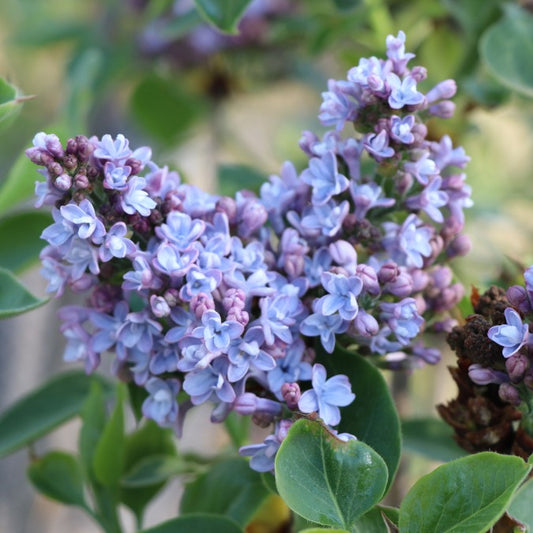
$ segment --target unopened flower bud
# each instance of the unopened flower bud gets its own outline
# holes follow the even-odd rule
[[[85,189],[89,187],[89,180],[88,178],[85,174],[81,173],[76,174],[76,175],[74,179],[74,184],[77,189]]]
[[[352,267],[354,270],[357,263],[357,253],[353,245],[347,241],[343,240],[337,240],[329,245],[328,249],[330,254],[332,258],[338,265]]]
[[[425,67],[421,66],[416,66],[411,69],[410,76],[418,83],[426,79],[427,77],[427,70]]]
[[[54,180],[54,184],[60,191],[65,191],[69,190],[72,184],[72,182],[71,178],[68,174],[64,173],[60,175]]]
[[[379,330],[379,325],[376,319],[371,315],[362,309],[359,309],[357,314],[352,323],[352,327],[357,334],[365,337],[369,337],[373,336],[377,334]]]
[[[429,105],[438,100],[449,99],[453,97],[456,94],[457,88],[456,82],[452,79],[449,79],[442,81],[432,88],[426,95],[426,99]]]
[[[213,299],[210,294],[203,293],[199,293],[192,296],[190,303],[190,309],[197,318],[201,319],[203,315],[206,311],[214,309],[215,305]]]
[[[501,384],[498,390],[498,394],[501,400],[511,404],[517,406],[521,403],[521,399],[518,391],[512,384],[507,382]]]
[[[143,167],[143,163],[139,160],[134,158],[130,158],[126,161],[125,165],[129,167],[130,167],[130,175],[136,175],[141,171]]]
[[[79,160],[84,162],[88,161],[90,156],[94,149],[93,145],[89,141],[86,136],[79,136],[74,137],[78,147],[77,155]]]
[[[77,158],[73,155],[67,154],[63,159],[63,164],[64,168],[70,171],[74,170],[76,167],[78,163]]]
[[[179,292],[176,288],[171,288],[164,292],[164,297],[167,303],[170,307],[175,307],[180,299],[179,298]]]
[[[468,373],[471,380],[476,384],[481,386],[493,383],[497,384],[501,384],[506,381],[506,377],[504,373],[495,370],[491,368],[484,367],[479,364],[471,364],[468,368]]]
[[[382,265],[378,273],[378,279],[380,283],[384,284],[395,281],[399,273],[399,268],[397,264],[393,262],[387,262]]]
[[[298,407],[298,402],[301,396],[301,392],[298,383],[284,383],[281,388],[281,393],[283,398],[286,403],[288,408],[295,411]]]
[[[356,270],[356,275],[361,279],[363,283],[363,287],[366,292],[372,295],[377,295],[380,291],[380,287],[377,274],[374,268],[364,263],[357,265]]]
[[[284,440],[287,435],[289,430],[293,423],[293,421],[291,420],[281,420],[279,423],[275,433],[277,439],[281,442]]]
[[[237,205],[234,199],[226,196],[223,196],[218,199],[216,206],[216,211],[219,212],[224,213],[227,217],[230,224],[236,223],[237,219]]]
[[[264,225],[268,218],[268,213],[265,207],[256,200],[251,200],[246,203],[241,214],[241,221],[239,225],[239,234],[243,237],[248,237]]]
[[[448,246],[446,250],[446,255],[450,258],[467,255],[471,248],[471,242],[469,237],[464,234],[460,234],[455,237]]]
[[[413,291],[413,282],[411,277],[408,273],[404,272],[400,272],[394,281],[390,282],[385,285],[385,290],[391,294],[398,297],[403,298],[409,296]]]
[[[455,103],[449,100],[445,100],[440,102],[429,107],[428,112],[435,116],[446,119],[446,118],[450,118],[454,115],[455,109]]]
[[[515,285],[507,288],[506,295],[508,300],[512,307],[517,309],[524,314],[529,314],[532,310],[531,302],[530,301],[527,290],[521,286]]]
[[[156,317],[160,318],[169,315],[171,310],[170,307],[164,297],[155,295],[150,296],[150,305],[153,313]]]
[[[508,373],[509,377],[513,383],[518,383],[523,379],[525,374],[529,367],[529,362],[528,358],[524,355],[522,353],[518,352],[507,358],[505,362],[506,369]]]

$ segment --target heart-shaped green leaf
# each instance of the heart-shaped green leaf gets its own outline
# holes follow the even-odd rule
[[[402,533],[426,532],[431,533],[474,533],[486,531],[494,524],[506,509],[514,491],[527,475],[532,467],[518,457],[501,455],[490,452],[484,452],[455,460],[439,467],[429,474],[421,478],[412,488],[404,499],[400,508],[399,528]]]
[[[293,424],[277,453],[275,462],[276,482],[279,493],[290,508],[305,518],[316,523],[350,530],[357,519],[379,502],[384,493],[388,478],[386,463],[371,447],[360,441],[352,440],[345,442],[338,439],[320,423],[307,420],[299,420]]]
[[[532,98],[533,96],[533,16],[528,11],[513,3],[507,3],[504,7],[504,16],[484,33],[480,42],[480,53],[490,71],[502,84]]]
[[[320,350],[320,360],[328,370],[328,375],[339,374],[345,374],[349,379],[356,397],[350,405],[341,409],[342,417],[339,427],[339,431],[353,434],[360,440],[371,446],[385,460],[388,470],[389,476],[387,488],[390,486],[399,463],[401,452],[401,438],[399,417],[387,384],[380,371],[365,358],[355,353],[337,347],[331,355]]]
[[[50,498],[68,505],[75,505],[85,508],[87,507],[84,496],[83,483],[83,475],[82,468],[78,460],[70,454],[57,451],[52,451],[44,456],[35,460],[29,465],[27,473],[32,483],[41,493]]]
[[[530,527],[530,530],[533,526],[533,507],[531,503],[533,500],[533,480],[530,479],[520,487],[520,489],[514,494],[510,505],[507,512],[512,516]]]
[[[241,17],[251,0],[195,0],[196,8],[205,20],[223,32],[237,34],[237,27]]]

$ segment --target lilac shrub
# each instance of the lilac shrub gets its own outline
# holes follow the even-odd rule
[[[105,352],[114,352],[113,369],[118,377],[147,390],[142,414],[179,434],[188,408],[208,402],[213,403],[212,422],[222,422],[231,411],[252,416],[257,425],[275,427],[264,443],[241,448],[255,470],[272,471],[275,453],[295,418],[317,415],[333,433],[341,418],[340,408],[356,398],[346,375],[328,376],[319,358],[333,352],[337,343],[374,357],[383,367],[411,368],[438,361],[438,350],[424,346],[419,337],[424,330],[445,330],[451,323],[447,313],[463,295],[444,261],[468,251],[468,243],[460,233],[464,225],[463,208],[470,206],[470,190],[461,171],[468,160],[462,148],[454,148],[449,137],[431,142],[423,121],[429,116],[449,116],[455,85],[448,79],[424,95],[417,86],[426,77],[423,67],[406,67],[413,55],[404,52],[404,34],[387,37],[387,59],[362,59],[343,82],[331,80],[318,116],[329,129],[322,138],[305,131],[300,145],[309,158],[309,166],[299,173],[290,161],[261,188],[260,196],[241,190],[234,198],[211,195],[181,181],[177,173],[153,163],[150,148],[132,149],[124,135],[69,139],[64,148],[54,134],[39,133],[27,153],[46,180],[36,183],[37,206],[52,206],[53,223],[41,235],[48,244],[40,254],[49,291],[59,296],[67,289],[88,294],[85,305],[64,307],[60,312],[61,330],[67,341],[65,359],[83,362],[88,373],[96,370]]]

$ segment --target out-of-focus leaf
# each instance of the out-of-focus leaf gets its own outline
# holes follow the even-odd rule
[[[413,533],[421,531],[456,532],[484,532],[491,528],[508,506],[514,492],[532,468],[519,457],[502,455],[490,452],[482,452],[446,463],[418,480],[405,497],[400,507],[399,528],[402,533]]]
[[[180,513],[185,514],[200,512],[213,513],[226,516],[234,520],[242,526],[247,524],[261,504],[270,494],[262,481],[259,473],[252,470],[246,461],[241,458],[233,458],[217,463],[207,472],[191,483],[187,485],[180,506]]]
[[[163,455],[152,455],[142,459],[123,476],[121,483],[123,488],[139,488],[156,485],[167,481],[170,477],[191,472],[191,468],[181,459],[175,456]]]
[[[480,42],[480,53],[490,71],[503,85],[529,97],[533,97],[533,15],[516,4],[509,3],[505,5],[504,14],[501,20],[489,28],[483,35]]]
[[[218,167],[218,173],[219,191],[221,195],[233,197],[236,192],[245,189],[258,193],[261,185],[267,181],[267,176],[255,169],[246,165],[232,164],[223,164]]]
[[[179,468],[173,431],[168,428],[159,427],[153,420],[146,420],[144,424],[134,432],[126,436],[124,447],[124,460],[121,480],[120,501],[130,508],[139,518],[143,515],[146,506],[163,487],[169,476],[179,473]],[[149,483],[147,468],[150,462],[153,469],[151,483]],[[181,469],[185,468],[182,460]]]
[[[21,46],[30,46],[41,47],[61,42],[67,40],[79,40],[81,36],[86,36],[89,30],[88,25],[82,22],[74,20],[59,20],[49,17],[45,19],[37,17],[38,18],[28,20],[24,25],[21,31],[17,31],[10,39],[14,44]]]
[[[345,442],[338,439],[320,423],[302,419],[293,424],[277,453],[275,462],[276,484],[280,495],[291,509],[302,516],[319,524],[349,529],[382,498],[387,484],[387,467],[383,459],[369,446],[362,441],[352,440]]]
[[[131,104],[134,115],[140,124],[146,131],[160,142],[169,145],[175,144],[177,140],[185,135],[190,127],[204,114],[206,107],[204,100],[186,89],[183,85],[156,75],[151,75],[139,83],[133,92]]]
[[[213,25],[222,32],[233,34],[238,33],[238,24],[243,14],[251,0],[195,0],[195,4],[199,12],[204,18],[208,22]]]
[[[420,454],[432,460],[446,462],[467,455],[467,452],[459,447],[453,439],[453,429],[441,420],[428,418],[426,419],[418,419],[406,420],[402,422],[403,444],[406,450]]]
[[[109,384],[100,376],[96,374],[90,377],[83,372],[78,370],[61,373],[51,380],[32,391],[9,407],[0,416],[0,457],[4,456],[29,444],[79,413],[88,395],[92,380],[98,380],[109,391]]]
[[[32,265],[38,258],[40,250],[44,247],[45,243],[40,237],[42,232],[52,221],[49,213],[37,211],[29,211],[27,212],[15,213],[4,217],[0,219],[0,267],[16,272],[18,272]]]
[[[243,533],[243,530],[233,521],[226,517],[218,515],[214,515],[206,513],[198,513],[198,514],[182,516],[168,521],[151,528],[140,531],[139,533],[231,533]]]
[[[88,115],[94,100],[95,90],[95,84],[103,65],[104,59],[102,50],[95,48],[89,48],[84,50],[73,58],[68,70],[68,94],[67,103],[65,109],[65,120],[68,126],[68,131],[72,134],[90,133],[87,130],[87,123]]]
[[[349,10],[359,6],[362,2],[362,0],[334,0],[334,3],[339,10]]]
[[[113,411],[103,430],[100,438],[97,444],[93,458],[93,472],[98,482],[107,487],[118,487],[120,482],[124,460],[124,410],[123,406],[125,393],[125,387],[122,383],[118,385],[116,403]]]
[[[514,494],[510,505],[508,508],[508,513],[512,516],[530,527],[530,530],[533,526],[533,508],[532,504],[533,498],[533,480],[530,479],[520,487],[520,489]]]
[[[0,319],[7,318],[33,310],[45,304],[49,299],[41,299],[36,297],[28,291],[12,273],[4,268],[0,268]]]
[[[7,126],[16,116],[20,112],[22,103],[27,100],[34,97],[24,96],[21,95],[16,87],[0,77],[0,128]]]
[[[72,455],[64,452],[56,451],[52,451],[44,456],[33,461],[29,466],[27,472],[29,478],[32,483],[41,493],[50,498],[68,505],[75,505],[83,508],[87,508],[84,495],[83,480],[83,474],[81,466],[76,458]]]

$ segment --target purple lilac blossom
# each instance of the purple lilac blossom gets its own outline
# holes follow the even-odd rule
[[[502,353],[503,357],[507,358],[518,352],[520,348],[529,342],[530,337],[529,326],[523,323],[521,318],[518,312],[511,308],[507,308],[504,312],[505,318],[507,323],[503,325],[499,325],[491,327],[488,332],[488,337],[494,342],[503,347]]]

